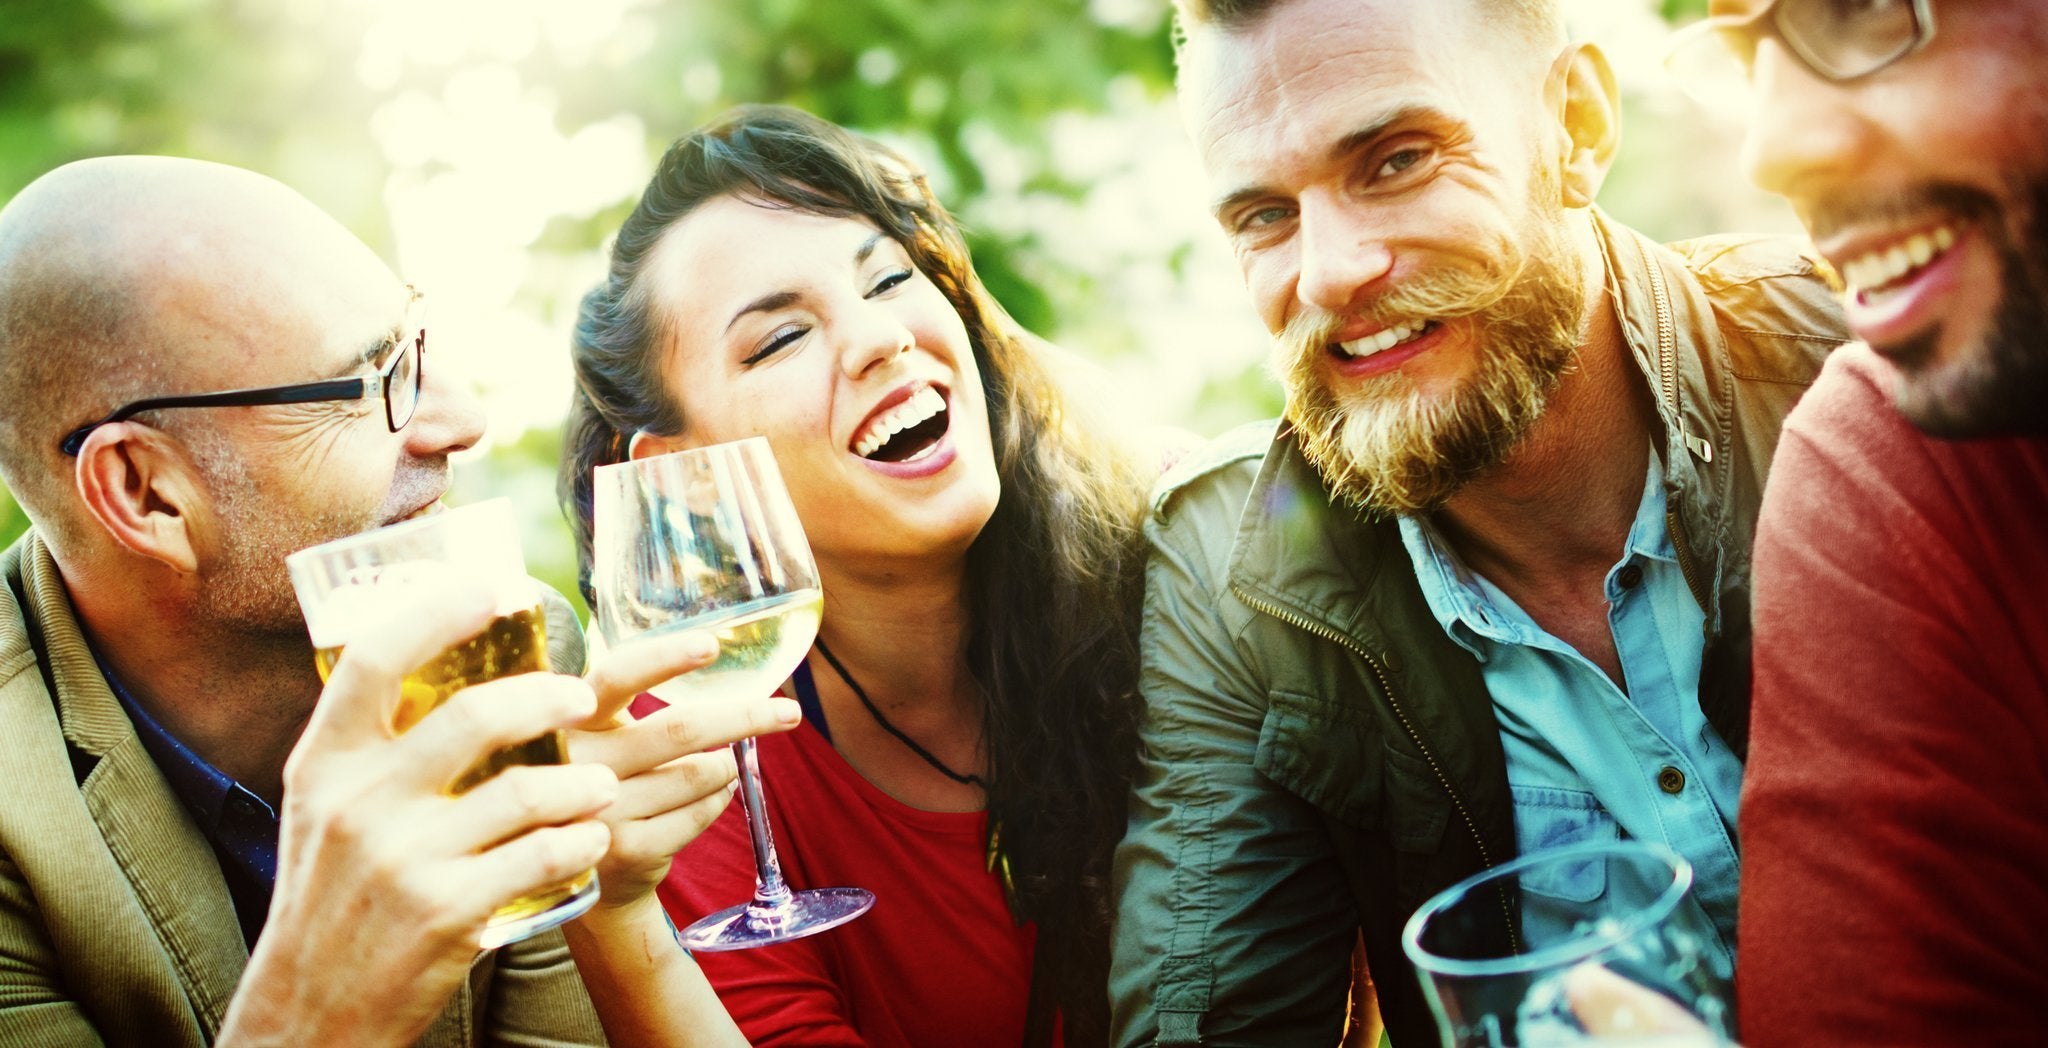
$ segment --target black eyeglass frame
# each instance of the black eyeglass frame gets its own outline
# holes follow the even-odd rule
[[[1723,15],[1711,17],[1690,27],[1674,40],[1667,54],[1675,54],[1697,37],[1710,34],[1723,35],[1741,33],[1751,38],[1752,47],[1765,34],[1759,23],[1767,23],[1769,34],[1781,41],[1810,72],[1831,82],[1844,83],[1874,74],[1924,47],[1934,36],[1936,31],[1931,0],[1908,0],[1913,33],[1897,50],[1861,68],[1847,71],[1839,69],[1811,50],[1807,42],[1786,31],[1780,16],[1784,8],[1783,0],[1771,0],[1760,9],[1744,16]]]
[[[66,456],[76,456],[90,433],[99,427],[125,420],[149,410],[192,407],[263,406],[382,398],[389,431],[397,433],[412,419],[419,401],[423,381],[426,329],[423,320],[423,299],[418,291],[410,288],[412,296],[400,337],[395,340],[389,364],[372,376],[143,399],[123,406],[104,417],[70,431],[59,444],[60,449]],[[408,353],[414,356],[411,393],[401,418],[391,393]]]

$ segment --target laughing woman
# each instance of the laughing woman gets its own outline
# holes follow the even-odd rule
[[[1135,626],[1142,587],[1139,519],[1150,468],[1137,469],[1069,409],[1032,348],[1005,333],[1009,324],[980,288],[955,224],[895,154],[797,110],[747,107],[675,143],[617,237],[608,279],[585,298],[575,337],[576,394],[562,479],[588,589],[593,467],[758,434],[770,441],[819,563],[827,603],[818,643],[790,683],[807,723],[759,744],[785,874],[797,886],[859,885],[877,894],[876,908],[856,922],[792,944],[696,958],[745,1033],[758,1045],[1091,1045],[1105,1041],[1109,863],[1135,762]],[[753,867],[738,804],[677,859],[660,893],[678,927],[750,895]]]

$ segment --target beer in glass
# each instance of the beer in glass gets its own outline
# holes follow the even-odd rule
[[[286,560],[315,650],[316,667],[326,681],[354,634],[386,614],[391,604],[460,576],[485,581],[497,596],[496,616],[481,632],[446,649],[405,677],[392,723],[394,732],[405,732],[460,689],[502,677],[549,669],[539,584],[526,576],[509,499],[497,499],[404,522],[294,553]],[[493,914],[479,944],[489,949],[531,936],[582,914],[594,903],[598,895],[595,871],[586,871],[564,882],[507,904]],[[566,764],[566,747],[558,731],[487,754],[447,786],[449,794],[463,793],[515,764]]]

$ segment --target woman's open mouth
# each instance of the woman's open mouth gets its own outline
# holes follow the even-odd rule
[[[950,413],[945,395],[933,386],[925,385],[887,407],[879,409],[867,419],[856,433],[849,450],[861,458],[884,463],[908,463],[917,461],[931,454],[939,447],[949,428]]]

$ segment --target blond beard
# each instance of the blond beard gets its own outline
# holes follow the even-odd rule
[[[1473,374],[1448,394],[1425,394],[1397,369],[1338,393],[1326,380],[1331,341],[1354,318],[1311,309],[1296,315],[1280,335],[1276,348],[1289,396],[1287,412],[1305,454],[1338,501],[1379,516],[1433,512],[1466,483],[1501,462],[1541,414],[1573,359],[1581,337],[1585,265],[1571,245],[1562,211],[1536,220],[1523,239],[1524,251],[1498,254],[1499,263],[1482,271],[1446,270],[1409,283],[1375,302],[1366,316],[1384,327],[1416,321],[1466,318],[1479,341]]]

